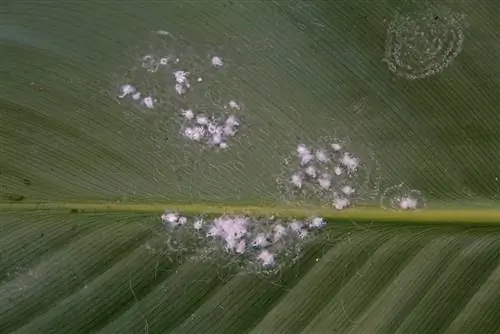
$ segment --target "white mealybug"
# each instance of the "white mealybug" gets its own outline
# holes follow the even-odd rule
[[[316,168],[313,166],[308,166],[305,170],[305,174],[312,178],[316,178]]]
[[[210,227],[206,235],[208,237],[213,237],[222,235],[222,231],[216,226],[214,225]]]
[[[279,224],[275,226],[274,225],[273,232],[274,232],[273,237],[273,241],[276,242],[283,238],[282,237],[286,235],[286,229],[283,225]]]
[[[300,163],[303,167],[304,166],[308,164],[314,159],[314,155],[310,154],[305,154],[300,157]]]
[[[297,172],[298,173],[294,173],[291,177],[291,182],[294,186],[298,188],[302,188],[303,182],[303,178],[302,174]]]
[[[185,225],[187,222],[187,217],[181,216],[178,219],[177,223],[179,224],[177,225]]]
[[[237,133],[237,131],[235,127],[229,125],[225,125],[223,129],[223,132],[225,136],[232,137]]]
[[[246,243],[245,239],[241,239],[238,243],[236,247],[236,253],[241,254],[245,253]]]
[[[225,239],[226,243],[226,247],[225,245],[226,250],[230,252],[234,250],[237,246],[237,240],[233,238],[227,238]]]
[[[225,142],[221,142],[219,145],[220,148],[222,149],[226,149],[228,148],[228,144]]]
[[[325,173],[322,173],[318,179],[318,182],[321,188],[325,190],[329,189],[331,186],[331,177],[329,174]]]
[[[193,109],[181,109],[181,114],[184,118],[188,120],[192,120],[194,117],[195,116],[193,111],[191,110]]]
[[[162,66],[168,65],[170,59],[167,57],[164,57],[160,58],[160,65],[164,65]]]
[[[413,210],[417,209],[418,204],[418,200],[413,198],[408,197],[404,197],[400,199],[399,204],[400,209],[405,210]]]
[[[160,64],[157,61],[155,56],[151,55],[147,55],[142,58],[142,67],[146,69],[149,72],[153,72],[151,73],[157,72]]]
[[[146,107],[150,109],[154,108],[156,101],[156,100],[152,98],[154,97],[148,96],[142,100],[142,104],[146,106]]]
[[[184,129],[184,136],[192,140],[196,141],[200,141],[204,136],[204,132],[205,132],[204,128],[200,127],[188,127]]]
[[[321,162],[324,163],[328,162],[329,160],[327,153],[323,150],[317,150],[315,154],[316,155],[316,159]]]
[[[186,93],[187,92],[187,88],[183,85],[178,83],[175,85],[175,89],[178,94],[178,95],[182,95]]]
[[[268,246],[269,244],[265,234],[263,233],[259,233],[254,239],[252,242],[252,247],[262,248]]]
[[[380,203],[382,207],[386,209],[407,210],[416,210],[423,209],[426,205],[425,199],[422,193],[416,189],[412,189],[407,185],[403,183],[399,184],[388,188],[381,194]]]
[[[298,233],[302,228],[303,227],[303,223],[299,221],[295,220],[290,223],[290,227],[292,230],[293,231]]]
[[[229,106],[230,108],[240,110],[241,108],[240,106],[236,101],[232,100],[229,102]]]
[[[216,123],[212,122],[209,122],[207,126],[208,133],[213,134],[220,134],[220,132],[219,128]]]
[[[200,77],[198,77],[197,79],[197,83],[198,81],[199,83],[203,81],[204,80]]]
[[[275,256],[267,250],[263,250],[258,256],[257,258],[261,261],[263,266],[273,266],[275,263]]]
[[[140,92],[136,92],[136,93],[132,95],[132,99],[136,101],[140,100],[141,96],[141,93]]]
[[[214,145],[220,145],[222,142],[222,136],[219,134],[215,134],[212,136],[211,143]]]
[[[333,143],[332,145],[331,143],[331,148],[335,151],[339,151],[343,148],[342,147],[341,145],[337,143]]]
[[[347,185],[346,185],[341,188],[342,193],[344,193],[346,195],[350,195],[354,193],[355,191],[351,186]]]
[[[345,152],[342,157],[340,163],[347,168],[349,173],[355,172],[357,169],[360,163],[359,158],[353,156],[352,154]]]
[[[193,224],[194,229],[199,230],[201,230],[203,227],[204,221],[201,219],[197,219]]]
[[[208,125],[209,123],[209,118],[207,116],[203,115],[198,115],[196,118],[196,123],[200,125]]]
[[[120,89],[121,94],[118,96],[121,100],[122,99],[131,94],[137,93],[136,92],[137,90],[135,86],[128,84],[124,85],[122,85]]]
[[[326,221],[321,217],[313,217],[309,226],[312,228],[321,228],[325,226],[326,225]]]
[[[350,203],[348,199],[346,198],[340,197],[336,197],[338,198],[335,198],[332,204],[337,210],[341,210],[348,207]]]
[[[224,64],[223,59],[217,56],[213,56],[215,57],[212,57],[211,62],[212,66],[218,68],[218,67],[222,67]]]
[[[181,70],[179,70],[174,72],[173,73],[173,74],[177,83],[186,85],[186,87],[190,87],[189,86],[188,78],[189,72]]]
[[[342,168],[340,166],[336,166],[334,169],[334,171],[335,175],[340,176],[342,173]]]
[[[234,127],[239,126],[239,124],[238,120],[235,115],[231,115],[225,120],[225,124],[228,126]]]
[[[164,212],[166,213],[162,214],[161,218],[164,223],[168,223],[173,224],[177,223],[177,222],[179,218],[179,214],[174,212]]]
[[[307,238],[308,234],[309,234],[307,230],[303,229],[299,229],[301,230],[297,231],[297,234],[300,239],[304,239]]]
[[[300,157],[304,155],[310,155],[311,153],[310,151],[305,144],[299,144],[297,147],[297,153],[299,157]]]

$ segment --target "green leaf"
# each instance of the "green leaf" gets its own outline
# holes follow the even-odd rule
[[[296,0],[287,2],[208,1],[146,4],[141,2],[13,2],[0,7],[0,171],[0,333],[8,333],[422,333],[492,333],[498,329],[500,229],[499,193],[498,79],[498,5],[450,1],[329,2]],[[253,217],[305,218],[322,215],[329,221],[326,229],[306,243],[296,261],[275,271],[251,270],[190,241],[184,248],[159,217],[166,208],[189,216],[246,215]],[[350,180],[357,189],[355,207],[337,211],[328,200],[312,192],[296,198],[282,182],[293,170],[287,162],[301,142],[322,145],[337,138],[363,159],[362,173]],[[241,132],[226,150],[210,150],[182,139],[179,108],[220,109],[232,99],[241,102]],[[140,59],[147,53],[163,56],[180,55],[179,67],[203,78],[188,97],[175,94],[166,71],[152,74],[140,68]],[[158,98],[158,108],[149,110],[117,97],[121,84],[133,83]],[[390,199],[404,188],[413,191],[426,206],[420,210],[392,210]],[[415,34],[417,25],[438,36],[429,44]],[[217,71],[209,65],[214,54],[224,58],[224,66]],[[414,45],[400,48],[401,39]],[[443,59],[429,53],[446,52]]]

